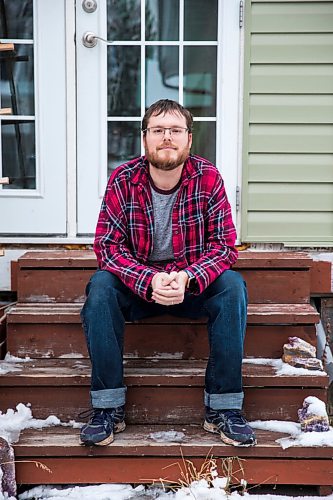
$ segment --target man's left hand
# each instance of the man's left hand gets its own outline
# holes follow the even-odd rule
[[[167,306],[179,304],[183,302],[185,294],[186,287],[188,280],[188,276],[186,272],[182,271],[175,274],[173,281],[169,285],[172,287],[168,289],[164,288],[156,288],[152,294],[152,298],[156,303]]]

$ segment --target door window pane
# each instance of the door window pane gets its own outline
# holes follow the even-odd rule
[[[107,59],[108,67],[107,71],[108,77],[108,116],[140,116],[141,109],[140,106],[141,101],[140,86],[140,47],[112,46],[108,46],[108,55]]]
[[[33,45],[25,45],[15,44],[14,51],[0,53],[0,90],[1,108],[12,108],[12,115],[34,115],[34,66]]]
[[[0,38],[19,39],[21,38],[26,39],[33,39],[33,0],[0,0]]]
[[[141,40],[141,9],[140,0],[107,0],[107,36],[108,40]]]
[[[179,54],[178,47],[174,46],[151,46],[146,48],[146,109],[157,100],[166,98],[178,101],[179,97]]]
[[[14,121],[3,121],[1,128],[2,154],[2,175],[10,177],[10,185],[3,185],[3,189],[36,189],[36,174],[35,151],[35,127],[34,122]]]
[[[190,109],[194,116],[216,116],[217,62],[217,47],[213,46],[191,46],[189,47],[184,47],[184,106]]]
[[[193,141],[191,149],[191,152],[207,159],[215,164],[216,162],[216,122],[194,122],[193,133]]]
[[[141,126],[141,122],[108,122],[108,177],[114,169],[121,164],[135,157],[140,156],[141,152],[141,132],[140,134]]]
[[[217,41],[218,8],[218,0],[184,0],[184,40],[189,41]]]
[[[179,0],[146,0],[146,40],[150,41],[154,40],[165,41],[175,41],[179,40]]]

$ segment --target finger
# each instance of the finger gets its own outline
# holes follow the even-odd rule
[[[153,294],[158,295],[162,297],[170,298],[175,300],[179,299],[182,294],[177,290],[171,289],[167,289],[163,288],[161,289],[155,289],[153,292]]]

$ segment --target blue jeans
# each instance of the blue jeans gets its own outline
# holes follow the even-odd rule
[[[204,404],[214,409],[241,409],[243,404],[242,373],[243,346],[246,326],[247,300],[246,284],[240,274],[229,269],[221,275],[201,294],[196,296],[186,293],[183,303],[172,306],[165,306],[145,301],[131,291],[114,275],[107,271],[98,270],[89,281],[86,292],[87,296],[81,315],[92,365],[91,388],[91,399],[93,408],[113,408],[125,404],[126,388],[123,379],[123,354],[125,321],[133,321],[152,316],[167,314],[194,319],[208,317],[208,337],[210,352],[205,377]]]

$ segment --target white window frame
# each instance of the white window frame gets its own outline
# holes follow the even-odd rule
[[[53,58],[49,54],[58,54],[60,49],[65,50],[64,4],[57,4],[57,15],[53,16],[52,5],[54,0],[33,0],[33,12],[34,40],[20,39],[5,39],[9,43],[30,45],[34,42],[34,78],[35,100],[35,116],[1,116],[2,121],[26,119],[35,123],[36,181],[36,189],[31,190],[19,189],[1,189],[0,198],[0,205],[6,209],[6,217],[5,224],[0,224],[0,230],[4,234],[12,234],[12,227],[17,228],[16,232],[23,235],[19,237],[12,236],[4,237],[0,236],[0,242],[9,242],[34,241],[42,235],[49,233],[63,236],[67,234],[66,217],[67,202],[66,197],[66,100],[65,67],[59,57]]]

